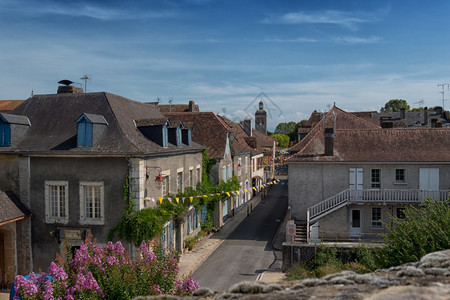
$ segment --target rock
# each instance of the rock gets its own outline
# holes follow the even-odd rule
[[[430,253],[424,256],[420,259],[419,266],[422,268],[449,268],[450,266],[450,249],[448,250],[438,252]]]
[[[304,287],[311,287],[321,285],[326,283],[326,281],[322,279],[316,278],[308,278],[303,280],[302,280],[297,284],[293,286],[293,289],[300,289]]]
[[[425,274],[429,275],[440,276],[448,276],[450,275],[450,271],[448,269],[444,268],[425,268],[424,270]]]
[[[327,276],[322,277],[322,279],[327,280],[331,279],[335,277],[352,277],[358,274],[352,271],[346,270],[338,273],[326,275]]]
[[[338,276],[329,280],[329,283],[334,284],[344,284],[346,285],[353,284],[356,282],[347,278],[343,276]]]
[[[446,300],[450,299],[450,287],[448,284],[447,286],[435,287],[409,286],[400,286],[390,287],[382,291],[378,291],[374,294],[365,299],[370,300],[408,300],[412,299],[417,300]]]
[[[232,286],[229,290],[230,293],[253,294],[255,294],[262,293],[264,290],[264,284],[259,282],[244,281],[244,282],[239,283]]]
[[[397,272],[397,276],[400,277],[406,276],[413,277],[421,276],[425,276],[425,272],[420,269],[412,266],[407,266]]]
[[[213,295],[214,293],[213,291],[207,288],[200,288],[195,291],[194,290],[193,296],[198,297],[207,297]]]

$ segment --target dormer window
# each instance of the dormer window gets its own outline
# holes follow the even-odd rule
[[[18,143],[22,139],[25,134],[27,130],[31,125],[29,119],[25,116],[4,113],[0,115],[0,147],[10,147]]]
[[[182,143],[188,146],[192,146],[191,128],[193,126],[187,125],[183,123],[181,128],[182,130],[181,135],[182,133]]]
[[[11,134],[10,125],[3,117],[4,116],[0,116],[0,147],[10,147],[11,142],[10,141]]]
[[[103,132],[103,131],[108,124],[104,117],[100,115],[96,115],[92,114],[84,113],[77,120],[77,147],[92,147],[95,140],[99,138]]]
[[[160,118],[158,119],[142,119],[134,121],[135,125],[138,129],[145,137],[163,147],[168,147],[169,133],[168,127],[170,126],[170,122],[165,118]]]

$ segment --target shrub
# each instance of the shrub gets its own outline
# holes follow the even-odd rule
[[[154,247],[155,252],[151,251],[144,241],[139,248],[137,260],[132,260],[127,253],[120,242],[115,243],[110,242],[105,246],[96,245],[94,240],[88,237],[73,258],[65,253],[57,258],[57,263],[52,262],[47,274],[42,272],[39,276],[32,273],[28,279],[20,275],[16,276],[15,283],[16,294],[24,299],[56,299],[60,297],[67,299],[97,299],[101,298],[114,299],[129,299],[141,295],[150,295],[167,294],[188,295],[198,288],[198,283],[190,278],[179,282],[175,278],[178,271],[178,255],[174,252],[164,253],[159,246]]]
[[[364,244],[360,244],[358,248],[357,248],[355,252],[356,256],[356,262],[365,267],[367,271],[363,272],[357,272],[360,273],[365,273],[369,271],[373,271],[378,268],[378,266],[376,260],[377,255],[380,250],[379,248],[371,248]]]
[[[299,280],[311,277],[313,277],[313,275],[312,273],[307,267],[304,263],[297,263],[287,270],[287,276],[288,280]]]
[[[440,201],[429,199],[424,202],[424,205],[419,207],[413,206],[406,207],[404,211],[405,218],[401,219],[395,216],[392,217],[393,226],[390,229],[384,236],[384,242],[386,246],[381,253],[381,257],[384,267],[403,264],[409,262],[417,261],[425,254],[436,251],[443,250],[450,248],[450,200]]]
[[[189,236],[185,238],[185,248],[189,248],[187,249],[192,250],[199,239],[199,236],[197,235],[193,236]]]

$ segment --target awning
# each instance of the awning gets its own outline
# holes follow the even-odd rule
[[[31,214],[27,208],[17,199],[13,193],[0,191],[0,226],[23,219]]]

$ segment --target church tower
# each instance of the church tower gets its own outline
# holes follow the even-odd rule
[[[267,135],[267,114],[263,107],[263,103],[261,100],[259,103],[259,108],[255,113],[255,129],[260,132]]]

